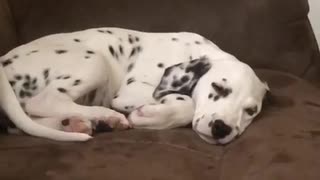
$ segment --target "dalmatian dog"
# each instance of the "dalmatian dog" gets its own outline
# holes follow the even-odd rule
[[[259,113],[262,107],[262,100],[268,88],[267,84],[262,82],[248,65],[240,61],[232,55],[222,50],[211,41],[197,34],[188,32],[166,33],[153,33],[112,27],[108,28],[97,28],[74,32],[49,35],[20,46],[12,50],[0,58],[1,66],[1,85],[0,100],[2,108],[17,127],[26,133],[36,136],[62,141],[85,141],[91,138],[92,133],[96,130],[106,126],[114,130],[123,130],[131,128],[160,129],[166,129],[180,127],[192,123],[193,130],[208,143],[217,144],[225,144],[230,142],[242,133]]]

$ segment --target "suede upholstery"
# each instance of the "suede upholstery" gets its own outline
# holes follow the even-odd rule
[[[73,31],[100,26],[113,26],[146,31],[191,31],[199,33],[213,41],[224,50],[236,55],[240,59],[254,67],[260,78],[268,82],[273,96],[256,120],[240,138],[225,146],[218,146],[206,144],[189,128],[158,131],[146,130],[132,130],[99,134],[91,141],[84,143],[62,143],[26,136],[0,134],[0,180],[28,179],[79,180],[85,179],[96,180],[100,179],[163,180],[213,179],[226,180],[320,180],[320,90],[316,85],[320,84],[320,54],[307,15],[309,9],[307,0],[262,0],[258,1],[248,0],[159,0],[100,0],[88,1],[82,0],[74,1],[52,0],[2,0],[0,4],[0,36],[7,40],[0,41],[0,52],[4,53],[15,45],[24,43],[47,34]]]

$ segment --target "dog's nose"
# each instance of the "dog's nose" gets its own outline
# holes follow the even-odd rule
[[[214,139],[221,139],[225,137],[231,133],[232,129],[231,127],[225,124],[223,120],[217,119],[217,121],[216,119],[212,125],[211,129],[211,133],[212,133]]]

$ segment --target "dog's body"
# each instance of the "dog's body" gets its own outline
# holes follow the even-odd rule
[[[131,125],[120,112],[129,113],[129,119],[135,128],[161,129],[178,127],[193,122],[193,128],[202,138],[209,142],[227,143],[242,132],[251,121],[261,110],[261,104],[266,88],[255,75],[251,68],[239,61],[233,56],[223,51],[210,41],[197,34],[184,32],[178,33],[149,33],[117,28],[99,28],[70,33],[50,35],[21,46],[14,49],[0,59],[6,75],[19,101],[23,106],[25,111],[38,123],[53,129],[91,134],[91,128],[95,129],[97,124],[103,122],[116,129],[128,129]],[[240,111],[245,112],[249,109],[255,112],[249,117],[239,117]],[[88,137],[76,138],[65,138],[65,140],[84,140]],[[233,97],[236,102],[228,102],[228,97]],[[214,109],[210,108],[212,103],[218,104]],[[52,135],[45,137],[62,140]],[[42,136],[41,132],[32,135]],[[247,88],[240,84],[246,82]],[[9,115],[10,109],[4,108]],[[119,112],[109,109],[110,106]],[[231,120],[221,120],[229,117]],[[9,106],[1,102],[2,106]],[[220,112],[224,112],[213,119]],[[80,134],[72,134],[73,137]],[[246,119],[245,123],[241,124]]]

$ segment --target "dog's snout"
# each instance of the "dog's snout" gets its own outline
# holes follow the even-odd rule
[[[223,120],[219,119],[215,120],[211,125],[211,132],[213,136],[213,138],[217,139],[221,139],[225,137],[231,133],[232,129],[231,127],[225,124]]]

